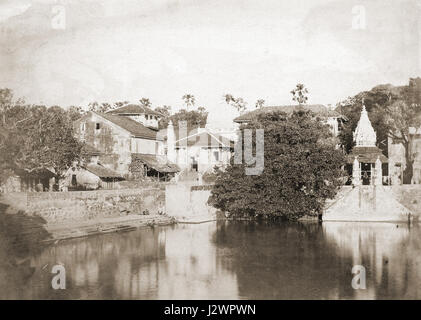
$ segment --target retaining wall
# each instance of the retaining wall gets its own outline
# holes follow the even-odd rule
[[[8,203],[18,209],[26,211],[29,214],[36,214],[45,219],[49,223],[58,223],[66,221],[82,221],[95,219],[99,218],[124,216],[132,214],[145,214],[154,215],[164,213],[165,209],[165,194],[164,187],[148,187],[136,189],[104,190],[64,192],[38,192],[3,194]]]

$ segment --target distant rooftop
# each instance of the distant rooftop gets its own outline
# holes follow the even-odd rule
[[[117,115],[122,114],[120,115],[139,114],[145,114],[158,116],[162,117],[163,115],[162,114],[147,107],[139,105],[134,104],[130,104],[119,108],[108,111],[107,114],[113,114]]]
[[[202,132],[197,132],[186,137],[176,140],[176,146],[179,147],[192,146],[209,147],[218,148],[223,147],[234,148],[234,142],[227,138],[218,134],[214,134],[207,131]]]
[[[234,119],[234,122],[238,123],[251,121],[257,118],[257,116],[264,113],[277,112],[284,112],[289,115],[295,111],[302,110],[311,111],[320,116],[325,117],[340,117],[345,118],[341,114],[334,110],[330,110],[325,106],[321,104],[314,104],[312,105],[295,105],[273,106],[269,106],[257,109],[246,113]]]
[[[145,154],[135,153],[131,153],[132,161],[140,160],[139,161],[145,164],[149,167],[154,169],[157,171],[167,173],[179,172],[180,168],[175,164],[169,161],[166,157],[167,156],[159,155]]]

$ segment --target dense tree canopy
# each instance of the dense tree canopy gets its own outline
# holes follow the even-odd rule
[[[48,168],[53,168],[57,174],[61,174],[66,169],[71,166],[74,161],[79,159],[82,146],[73,135],[72,123],[75,110],[67,111],[57,106],[51,107],[28,105],[19,103],[12,98],[1,102],[3,106],[0,111],[2,122],[2,133],[0,136],[0,161],[1,165],[0,170],[3,177],[3,173],[12,171],[16,169],[25,169],[30,170]]]
[[[341,168],[346,162],[343,153],[336,148],[328,127],[313,117],[311,112],[298,111],[289,117],[283,113],[264,113],[255,121],[241,128],[242,133],[245,129],[264,129],[264,171],[259,175],[246,175],[245,170],[246,164],[234,164],[232,158],[230,165],[224,170],[217,170],[217,177],[209,201],[213,205],[233,217],[252,217],[297,219],[305,215],[316,215],[321,213],[326,199],[333,198],[341,185],[343,172]]]
[[[208,113],[204,107],[199,107],[195,110],[187,111],[186,109],[182,109],[174,114],[170,116],[171,107],[163,107],[154,109],[165,116],[160,120],[159,125],[159,129],[163,129],[167,128],[170,119],[176,127],[180,121],[186,121],[189,128],[190,127],[199,127],[197,126],[204,127],[207,122],[207,117]]]
[[[88,110],[91,111],[102,113],[127,105],[130,102],[126,101],[118,101],[113,103],[105,102],[100,103],[96,101],[95,101],[88,104]],[[149,100],[145,98],[140,99],[141,104],[143,99]]]

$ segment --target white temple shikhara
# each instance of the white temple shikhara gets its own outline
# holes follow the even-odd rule
[[[363,101],[363,106],[360,119],[353,135],[353,139],[356,144],[352,150],[348,157],[348,163],[352,165],[352,184],[355,185],[368,184],[373,185],[382,185],[383,183],[382,164],[388,162],[387,157],[383,155],[382,151],[376,146],[376,133],[373,128],[369,119],[365,106]]]

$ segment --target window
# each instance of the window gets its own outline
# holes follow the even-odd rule
[[[219,161],[219,151],[215,151],[213,152],[215,161]]]
[[[145,115],[146,120],[149,120],[149,115]]]
[[[96,123],[96,130],[99,130],[100,128],[100,123]]]
[[[342,121],[338,118],[337,120],[338,126],[338,132],[342,131],[343,127],[343,125]]]

